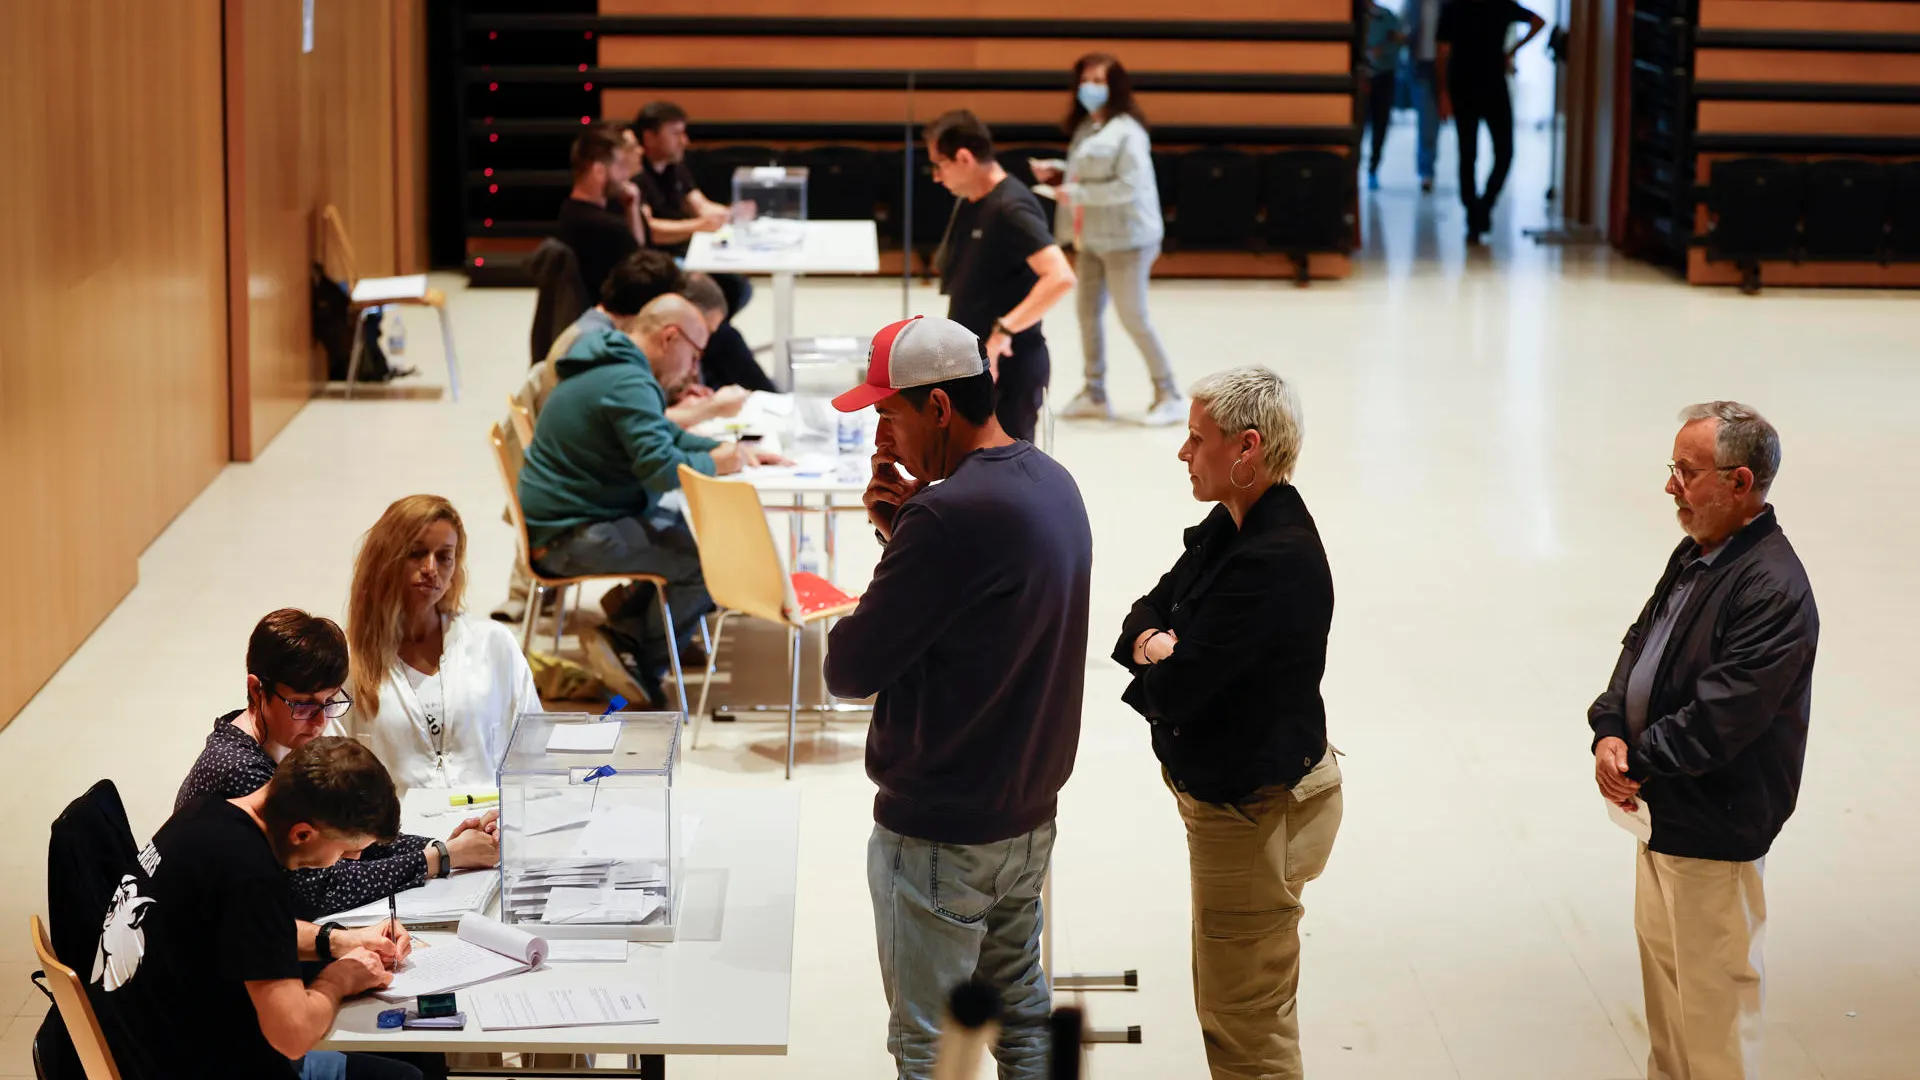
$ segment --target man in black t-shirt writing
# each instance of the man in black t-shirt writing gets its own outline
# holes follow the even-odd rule
[[[239,799],[196,799],[171,817],[140,856],[140,871],[125,874],[108,911],[89,979],[100,987],[116,1060],[129,1064],[130,1075],[248,1080],[341,1073],[341,1061],[295,1063],[328,1035],[342,1000],[391,984],[390,968],[405,960],[412,945],[403,927],[382,927],[392,939],[361,944],[336,956],[297,929],[286,870],[329,866],[397,833],[400,810],[389,774],[369,750],[349,738],[321,736],[287,753],[267,785]],[[351,1075],[419,1079],[417,1068],[383,1060],[355,1060]],[[310,986],[301,980],[302,959],[326,963]]]
[[[1455,116],[1461,198],[1467,213],[1467,243],[1476,245],[1491,227],[1492,212],[1508,174],[1513,156],[1513,114],[1506,76],[1512,71],[1514,54],[1536,36],[1545,24],[1541,17],[1511,0],[1452,0],[1442,9],[1435,34],[1437,82],[1440,88],[1440,117]],[[1480,123],[1485,122],[1493,145],[1494,163],[1483,191],[1477,189],[1477,146]],[[1527,23],[1528,30],[1510,50],[1506,45],[1508,28],[1515,23]]]
[[[1041,398],[1050,380],[1050,358],[1040,324],[1045,313],[1077,283],[1036,195],[1008,175],[995,158],[990,129],[969,111],[957,110],[939,117],[926,130],[927,147],[937,180],[960,200],[950,221],[937,266],[950,301],[948,317],[983,339],[996,384],[996,414],[1002,428],[1017,438],[1033,441]]]
[[[685,256],[694,233],[718,231],[732,220],[732,207],[714,202],[700,189],[684,158],[689,145],[686,112],[673,102],[655,101],[642,107],[633,125],[643,157],[635,179],[645,207],[651,245],[679,257]],[[743,275],[721,273],[712,275],[726,297],[730,319],[751,299],[751,286]]]
[[[575,140],[571,153],[573,187],[560,210],[553,236],[571,248],[578,262],[588,298],[599,299],[603,282],[616,265],[646,244],[648,238],[639,191],[632,179],[636,155],[614,126],[603,123],[590,126]]]

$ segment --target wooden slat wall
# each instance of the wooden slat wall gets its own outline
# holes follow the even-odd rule
[[[1183,5],[1162,0],[1107,0],[1080,11],[1072,5],[1037,5],[1030,0],[947,0],[938,4],[902,4],[897,0],[811,0],[803,4],[790,0],[600,0],[599,13],[605,15],[676,17],[840,18],[1027,19],[1096,18],[1107,20],[1209,21],[1345,21],[1352,12],[1347,0],[1212,0],[1208,3]]]
[[[1871,53],[1702,48],[1696,51],[1694,68],[1696,80],[1789,83],[1875,85],[1920,85],[1920,53]]]
[[[602,93],[602,116],[630,120],[645,103],[661,98],[676,102],[698,122],[742,121],[799,122],[827,119],[844,122],[901,122],[908,114],[908,94],[903,90],[799,90],[623,88]],[[1348,96],[1332,94],[1244,94],[1201,92],[1143,92],[1137,95],[1144,112],[1157,124],[1209,124],[1235,126],[1343,125],[1351,121],[1351,105]],[[912,98],[913,115],[923,123],[951,109],[968,108],[990,124],[1060,122],[1069,99],[1064,91],[917,91]]]
[[[1890,0],[1701,0],[1699,26],[1704,29],[1815,30],[1830,32],[1886,33],[1920,33],[1920,4]]]
[[[136,582],[138,556],[155,535],[215,476],[227,458],[221,8],[219,0],[154,4],[144,0],[62,0],[0,5],[0,159],[5,162],[8,196],[0,201],[0,262],[11,271],[0,299],[0,495],[11,525],[0,532],[0,559],[15,572],[0,596],[0,726],[10,719]]]
[[[1121,40],[1040,38],[676,36],[602,35],[598,40],[599,66],[723,70],[857,70],[862,69],[1019,71],[1060,71],[1063,91],[1074,60],[1093,51],[1120,56],[1130,72],[1343,74],[1350,69],[1349,48],[1344,42]]]

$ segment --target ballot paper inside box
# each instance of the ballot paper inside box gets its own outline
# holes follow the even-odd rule
[[[672,778],[680,727],[677,713],[620,713],[611,715],[528,713],[518,719],[499,773],[501,920],[547,938],[609,938],[642,941],[673,940],[685,836],[673,799]]]

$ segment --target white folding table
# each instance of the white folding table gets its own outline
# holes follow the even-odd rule
[[[803,242],[794,247],[766,250],[751,248],[735,240],[731,231],[694,233],[684,262],[687,269],[711,273],[770,274],[773,282],[775,384],[783,390],[792,388],[788,346],[793,335],[794,283],[797,275],[809,273],[876,274],[880,270],[875,222],[870,221],[806,221]]]
[[[537,1053],[624,1055],[643,1058],[638,1072],[595,1070],[591,1076],[664,1076],[663,1055],[785,1055],[788,1046],[797,869],[799,796],[795,789],[700,789],[675,787],[680,812],[700,815],[700,824],[684,867],[678,939],[666,944],[629,943],[625,963],[550,963],[535,971],[484,985],[535,989],[637,983],[660,1020],[654,1024],[486,1032],[471,1019],[463,1031],[379,1031],[377,1013],[396,1006],[367,996],[344,1005],[322,1050],[401,1053]],[[405,829],[420,835],[444,837],[468,812],[446,812],[444,792],[409,793]],[[438,795],[442,813],[422,821],[417,808],[431,805]],[[511,1075],[541,1076],[538,1069],[514,1071]]]

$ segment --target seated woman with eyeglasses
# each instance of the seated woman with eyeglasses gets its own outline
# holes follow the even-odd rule
[[[452,789],[491,788],[517,715],[542,709],[531,671],[513,634],[504,625],[461,610],[466,578],[466,535],[461,517],[449,501],[436,495],[413,495],[394,501],[365,535],[356,562],[349,607],[352,707],[332,731],[360,739],[386,765],[402,798],[413,787]]]
[[[269,783],[281,758],[323,733],[329,722],[345,716],[353,701],[341,690],[348,677],[347,639],[337,623],[290,607],[266,615],[253,630],[247,650],[247,708],[220,716],[177,794],[174,811],[203,796],[234,800],[251,794]],[[390,845],[373,845],[356,860],[345,860],[325,869],[290,871],[297,918],[309,921],[375,901],[461,867],[494,865],[499,847],[481,817],[463,822],[448,842],[402,834]],[[312,927],[303,928],[303,943],[314,940]]]

